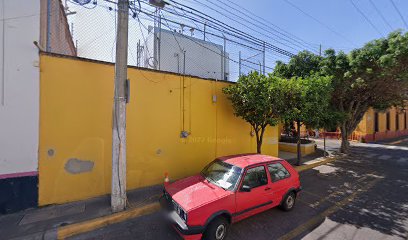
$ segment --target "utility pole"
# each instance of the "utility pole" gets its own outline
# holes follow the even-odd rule
[[[159,17],[158,27],[159,29],[158,46],[158,70],[161,70],[160,64],[161,62],[161,31],[162,33],[161,28],[161,17],[160,10],[158,7],[157,10]]]
[[[319,48],[319,56],[323,55],[322,54],[322,45],[320,43]]]
[[[129,0],[118,0],[118,20],[117,25],[116,48],[115,74],[114,91],[113,119],[112,130],[112,172],[111,207],[113,212],[118,212],[124,210],[126,206],[126,88],[127,70],[128,48],[128,18]]]
[[[206,41],[206,28],[207,22],[205,22],[204,25],[203,36],[203,40]]]
[[[140,56],[141,58],[140,49],[140,45],[141,47],[140,43],[140,39],[139,38],[137,45],[137,67],[140,67]]]
[[[223,59],[223,74],[221,79],[224,80],[225,80],[226,72],[226,39],[224,35],[224,44],[222,57]]]
[[[265,42],[263,42],[263,75],[265,75]]]
[[[239,51],[239,76],[241,76],[241,51]]]

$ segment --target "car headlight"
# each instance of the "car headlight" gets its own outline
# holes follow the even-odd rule
[[[185,210],[181,208],[182,207],[173,200],[173,203],[174,209],[179,216],[187,223],[187,214]]]
[[[185,222],[187,223],[187,214],[184,210],[184,215],[183,213],[184,218],[182,217]]]

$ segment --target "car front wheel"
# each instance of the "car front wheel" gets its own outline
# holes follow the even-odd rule
[[[281,207],[284,211],[289,211],[293,209],[295,204],[296,196],[297,195],[293,192],[290,192],[290,193],[286,195],[282,202]]]
[[[209,224],[205,232],[204,231],[203,239],[208,240],[222,240],[226,239],[227,234],[229,229],[229,224],[227,220],[223,217],[218,217]]]

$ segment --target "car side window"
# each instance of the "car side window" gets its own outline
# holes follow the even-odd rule
[[[268,165],[268,170],[270,174],[272,182],[274,182],[290,177],[290,174],[286,168],[280,163],[275,163]]]
[[[264,185],[266,185],[268,181],[266,173],[264,166],[260,166],[252,168],[251,168],[247,170],[243,181],[243,185],[246,185],[250,187],[251,188],[255,188]]]

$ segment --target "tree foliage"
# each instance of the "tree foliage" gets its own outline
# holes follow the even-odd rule
[[[325,57],[321,63],[321,74],[334,76],[333,87],[334,90],[331,101],[332,106],[344,115],[344,119],[341,123],[340,127],[342,135],[342,143],[341,152],[347,152],[349,145],[348,138],[355,129],[367,110],[371,107],[380,110],[384,110],[394,105],[398,105],[407,97],[408,81],[408,33],[394,32],[386,38],[375,40],[358,49],[353,50],[347,55],[341,52],[337,53],[333,50],[326,51]]]
[[[293,77],[300,77],[304,78],[309,76],[319,71],[319,65],[322,58],[319,56],[312,53],[308,51],[300,51],[296,56],[292,57],[288,63],[284,63],[278,60],[273,72],[273,75],[284,78],[289,79]]]
[[[297,165],[300,165],[301,160],[300,147],[300,128],[302,124],[309,126],[321,126],[328,117],[327,112],[329,107],[329,103],[331,95],[331,77],[315,75],[303,78],[298,78],[294,77],[284,81],[281,90],[284,94],[284,107],[281,112],[281,116],[284,121],[292,121],[296,122],[297,128],[297,148],[298,154]]]
[[[408,33],[396,32],[392,32],[388,37],[372,41],[368,43],[361,48],[353,50],[348,55],[340,51],[338,53],[332,49],[326,50],[324,56],[320,57],[307,52],[301,52],[296,56],[287,64],[279,63],[273,75],[289,77],[305,77],[317,74],[324,76],[332,76],[332,81],[331,83],[333,91],[331,95],[329,112],[338,117],[342,136],[342,152],[347,152],[349,144],[348,138],[355,129],[367,110],[371,107],[377,109],[382,110],[394,105],[396,105],[407,99],[408,85]],[[329,115],[326,123],[335,122]]]
[[[255,132],[257,140],[257,152],[261,154],[261,149],[263,137],[265,130],[268,125],[273,126],[277,124],[279,120],[279,114],[282,107],[282,93],[279,89],[280,80],[275,77],[269,77],[262,75],[257,72],[252,72],[247,75],[241,75],[237,83],[223,89],[223,91],[228,97],[231,100],[235,115],[242,118],[251,125]]]

